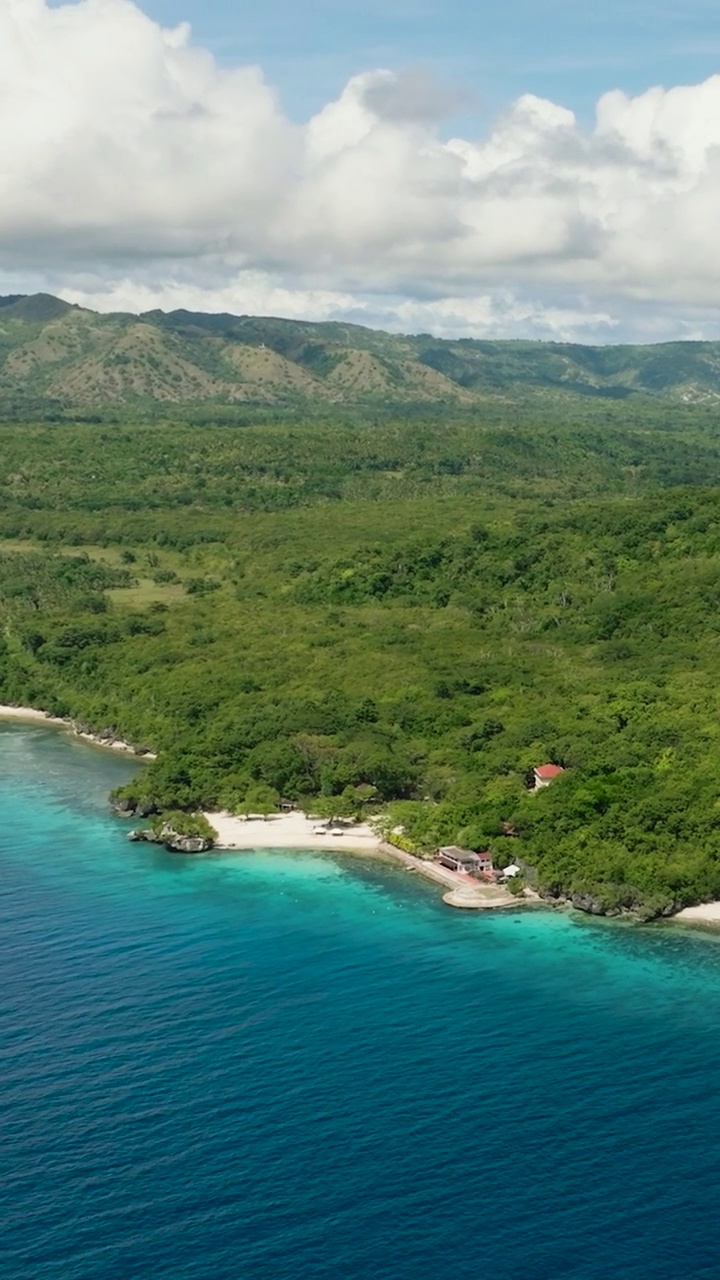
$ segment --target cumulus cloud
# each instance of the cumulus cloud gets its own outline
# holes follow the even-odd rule
[[[462,108],[470,105],[471,100],[468,94],[454,90],[440,83],[423,67],[405,69],[399,73],[380,72],[367,80],[365,87],[365,97],[368,107],[377,119],[402,123],[436,124],[456,114]]]
[[[454,96],[422,72],[369,71],[352,78],[340,96],[303,125],[292,122],[258,67],[224,68],[193,42],[188,26],[164,30],[128,0],[86,0],[49,9],[44,0],[0,0],[0,288],[46,287],[101,309],[180,306],[326,317],[334,315],[435,332],[665,337],[719,332],[720,257],[715,244],[720,206],[720,75],[699,85],[651,90],[632,98],[613,90],[600,99],[593,127],[585,130],[565,107],[527,94],[514,102],[483,139],[444,137],[439,122],[457,107]]]

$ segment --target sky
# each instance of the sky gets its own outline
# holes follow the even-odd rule
[[[183,19],[191,22],[195,37],[224,64],[257,62],[280,91],[287,111],[297,119],[307,118],[340,93],[346,81],[359,72],[384,67],[395,70],[423,64],[467,96],[474,110],[467,113],[471,129],[483,123],[483,113],[498,111],[527,91],[562,103],[590,120],[597,98],[611,87],[637,94],[652,85],[700,81],[720,70],[720,19],[716,0],[697,0],[671,5],[640,0],[605,0],[600,5],[578,0],[368,0],[277,0],[272,4],[236,4],[234,0],[151,0],[144,11],[164,25],[175,25]]]
[[[597,6],[571,0],[275,0],[273,5],[227,0],[87,0],[0,0],[0,293],[49,291],[98,310],[190,309],[347,320],[406,332],[607,342],[720,337],[720,11],[715,0],[685,0],[684,5],[611,0]]]

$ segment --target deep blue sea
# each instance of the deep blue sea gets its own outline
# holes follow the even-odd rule
[[[678,930],[615,928],[550,913],[485,917],[445,908],[431,886],[370,862],[282,852],[182,858],[126,842],[126,827],[107,812],[106,792],[131,773],[130,763],[44,728],[0,726],[0,1276],[15,1280],[549,1280],[617,1277],[650,1280],[720,1276],[720,944]]]

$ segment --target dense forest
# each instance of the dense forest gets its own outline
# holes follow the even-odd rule
[[[543,399],[471,415],[257,420],[246,425],[179,422],[19,422],[0,425],[0,699],[75,717],[96,730],[108,728],[159,755],[125,791],[130,801],[161,812],[321,798],[339,811],[384,812],[420,852],[450,842],[493,849],[499,861],[521,861],[547,894],[590,893],[609,909],[622,905],[649,915],[720,894],[720,437],[711,407],[579,402],[561,411]],[[562,764],[565,774],[540,795],[528,790],[534,765]]]

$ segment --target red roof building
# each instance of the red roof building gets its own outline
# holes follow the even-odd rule
[[[548,786],[555,778],[564,773],[565,769],[560,766],[549,763],[534,768],[533,772],[535,783],[534,790]]]

